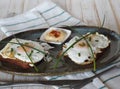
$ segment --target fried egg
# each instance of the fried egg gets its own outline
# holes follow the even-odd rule
[[[85,39],[83,39],[78,42],[65,53],[65,56],[67,56],[74,62],[78,64],[88,64],[92,62],[93,60],[93,56],[92,58],[93,54],[91,53],[90,46],[89,48],[87,41],[86,43]],[[102,52],[101,48],[102,49],[107,48],[110,44],[110,40],[104,35],[103,34],[95,33],[96,34],[91,34],[87,37],[86,38],[86,39],[89,43],[91,47],[94,54],[95,59],[97,54]],[[74,36],[70,41],[65,43],[63,47],[63,52],[75,42],[79,39],[81,38],[77,36]]]
[[[24,62],[30,63],[30,66],[33,66],[31,61],[30,58],[32,59],[33,63],[36,63],[42,60],[45,55],[46,54],[40,53],[42,52],[36,51],[39,50],[45,52],[43,47],[37,42],[31,41],[32,40],[27,40],[15,38],[13,39],[8,43],[7,44],[0,52],[0,54],[3,58],[7,58],[15,60],[14,59],[20,60]],[[17,42],[19,41],[22,45],[23,43],[23,46],[22,46]],[[36,48],[37,50],[34,49],[32,48]]]

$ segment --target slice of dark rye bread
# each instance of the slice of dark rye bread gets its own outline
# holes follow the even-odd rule
[[[6,65],[10,64],[8,65],[11,67],[12,66],[13,68],[17,68],[15,67],[22,69],[29,69],[34,67],[32,63],[23,61],[16,58],[17,59],[4,58],[0,55],[0,62],[1,62]],[[33,64],[35,65],[36,66],[45,61],[46,60],[42,60]]]
[[[93,63],[93,60],[90,60],[86,59],[83,63],[79,64],[76,63],[71,60],[68,56],[69,55],[64,55],[64,58],[63,58],[65,62],[67,62],[71,63],[75,65],[87,65]],[[107,48],[103,49],[101,49],[101,53],[97,53],[96,56],[95,60],[97,61],[103,54],[104,56],[104,54],[106,51],[107,50],[110,48],[110,44]],[[62,51],[61,51],[58,56],[59,57],[62,53]]]
[[[18,59],[14,59],[4,58],[0,55],[0,61],[2,62],[6,62],[12,65],[14,65],[22,68],[25,69],[31,68],[30,63],[22,61]]]
[[[74,45],[79,44],[79,42],[82,42],[81,43],[80,44],[80,46],[81,48],[78,48],[76,50],[76,45],[74,50],[74,46],[73,45],[64,55],[64,57],[65,61],[69,61],[73,62],[78,65],[85,65],[90,64],[95,60],[100,59],[98,58],[102,55],[104,55],[105,51],[109,49],[110,45],[110,41],[105,35],[97,33],[93,34],[90,34],[92,35],[88,36],[88,38],[85,38],[89,40],[89,38],[90,37],[94,37],[90,39],[92,39],[92,40],[92,41],[89,41],[94,43],[93,44],[95,45],[89,44],[93,47],[95,47],[96,50],[93,52],[94,54],[94,59],[92,56],[93,55],[91,52],[91,55],[89,54],[89,57],[88,55],[86,59],[83,59],[81,56],[81,53],[85,51],[80,51],[77,50],[82,50],[80,49],[84,47],[85,47],[86,48],[89,49],[90,49],[90,48],[85,40],[85,39],[83,39],[78,42]],[[69,42],[67,42],[63,45],[63,49],[62,50],[59,54],[59,57],[69,46],[70,48],[71,44],[75,42],[76,38],[79,38],[77,36],[73,37]],[[80,60],[81,58],[85,61],[82,62],[78,61],[78,62],[75,60]],[[79,51],[79,54],[80,52],[80,56],[79,57],[77,57]],[[83,43],[82,46],[81,44],[82,43],[84,42],[85,44],[83,47]],[[95,39],[96,41],[100,41],[97,43],[95,43]],[[92,49],[93,50],[89,51],[89,53],[92,51],[94,50]],[[101,37],[99,40],[98,37]],[[70,49],[72,51],[69,52]],[[70,53],[68,54],[67,52],[68,52]],[[95,36],[96,34],[96,38]],[[94,40],[94,42],[93,40],[93,38]],[[86,46],[88,47],[86,47],[85,46]],[[72,53],[74,54],[71,54]],[[72,55],[74,56],[71,56]]]
[[[5,63],[9,65],[11,64],[11,67],[13,64],[16,68],[17,67],[21,68],[26,69],[34,67],[34,66],[35,65],[39,63],[41,60],[42,62],[42,60],[44,56],[44,54],[42,54],[42,53],[35,50],[31,48],[33,46],[29,47],[24,46],[23,45],[24,49],[18,44],[17,45],[13,43],[9,43],[12,42],[18,43],[16,41],[16,40],[17,39],[12,38],[14,39],[10,39],[12,40],[6,44],[4,48],[0,51],[0,60],[4,65]],[[25,44],[26,41],[26,45],[30,46],[29,45],[29,43],[31,44],[34,42],[30,40],[19,39],[17,40],[21,41],[21,43]],[[44,49],[44,48],[36,42],[36,44],[35,43],[34,41],[35,46],[37,43],[37,46],[35,47],[39,47],[36,49],[40,50],[39,49],[41,50],[41,47],[43,51]],[[32,60],[28,57],[29,60],[28,61],[26,57],[29,56],[33,55],[36,54],[34,57],[35,58],[31,61]],[[23,52],[19,53],[17,48],[20,48],[20,46],[22,51]],[[27,53],[23,51],[27,50],[28,49],[29,50],[27,51],[32,50],[26,54]],[[19,57],[21,58],[15,56],[15,54],[22,57]],[[37,56],[37,59],[36,60],[38,61],[34,61],[34,60]],[[34,63],[34,65],[32,64]]]

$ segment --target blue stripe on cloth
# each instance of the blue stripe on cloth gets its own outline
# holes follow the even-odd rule
[[[120,77],[120,74],[116,75],[107,79],[102,82],[105,83],[109,81],[118,77]],[[102,89],[106,86],[103,86],[98,89]]]
[[[40,18],[37,17],[37,18],[32,19],[20,22],[12,24],[6,25],[1,25],[3,26],[7,26],[5,27],[16,25],[25,23],[29,22],[40,19]]]
[[[35,25],[24,28],[16,30],[13,30],[5,32],[6,33],[11,32],[15,32],[24,30],[24,29],[36,27],[47,23],[43,23],[41,24]],[[68,17],[68,18],[64,20],[54,24],[55,25],[51,25],[53,26],[61,23],[69,20],[71,17]]]
[[[56,23],[50,26],[54,26],[63,22],[65,22],[72,18],[71,16],[66,19],[62,21]]]
[[[56,77],[52,77],[48,80],[54,80],[62,76],[54,76]]]
[[[59,16],[65,13],[64,11],[62,12],[61,13],[54,16],[46,19],[46,20],[50,20],[51,19]]]
[[[16,23],[7,25],[3,25],[3,26],[7,26],[5,27],[16,25],[25,23],[29,22],[40,19],[41,18],[37,18],[29,20],[22,22]],[[51,19],[59,16],[65,13],[64,11],[59,14],[54,16],[47,19],[45,20],[50,20]]]
[[[40,19],[41,18],[36,18],[32,19],[25,21],[17,23],[6,25],[1,25],[4,26],[11,26],[20,24],[29,22]],[[55,8],[57,5],[56,5],[51,8],[42,12],[43,13],[45,13]]]
[[[79,22],[75,24],[75,26],[81,23],[81,21],[79,21]]]
[[[56,5],[40,13],[45,13],[52,10],[53,9],[57,7],[57,5]]]
[[[44,23],[36,25],[35,25],[24,28],[16,30],[8,31],[5,33],[12,32],[23,31],[24,29],[31,28],[39,26],[43,24],[46,24]],[[71,16],[66,19],[62,21],[56,23],[50,26],[55,26],[56,25],[64,22],[70,20],[68,19],[73,18]],[[23,23],[31,22],[32,21],[40,19],[38,18],[34,19],[32,19],[28,21],[23,22],[10,25],[9,26],[15,25]],[[64,11],[59,14],[54,16],[47,19],[48,20],[52,19],[65,13]],[[43,13],[45,13],[55,8],[57,5],[56,5],[51,8],[47,10],[42,12]],[[80,23],[79,21],[77,24]]]
[[[98,89],[102,89],[106,87],[107,86],[103,86]]]
[[[106,82],[115,78],[120,77],[120,74],[117,75],[109,78],[102,82],[105,83],[106,83]]]
[[[47,23],[42,23],[40,24],[31,26],[24,28],[16,30],[13,30],[5,32],[5,33],[12,32],[23,31],[25,29],[36,27]]]

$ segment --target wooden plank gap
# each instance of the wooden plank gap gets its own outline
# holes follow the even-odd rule
[[[93,3],[94,7],[94,10],[96,13],[98,26],[101,26],[102,23],[101,23],[98,11],[96,5],[95,0],[94,1],[94,5]]]
[[[118,27],[119,30],[120,28],[120,26],[119,19],[118,19],[113,6],[111,0],[109,0],[109,3],[111,7],[111,9],[115,18],[117,27]],[[120,33],[120,30],[117,31]]]
[[[72,5],[71,0],[65,0],[66,2],[66,8],[69,13],[71,12]]]

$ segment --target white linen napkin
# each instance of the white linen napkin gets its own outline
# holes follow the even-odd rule
[[[82,24],[83,23],[79,20],[73,17],[68,13],[62,9],[54,3],[50,1],[46,1],[44,2],[38,6],[27,12],[20,15],[15,16],[10,18],[2,19],[0,21],[0,27],[1,29],[7,36],[20,32],[33,29],[44,28],[52,26],[55,27],[66,25],[70,25],[70,26]]]
[[[38,6],[27,12],[20,15],[19,15],[12,17],[4,19],[1,19],[0,22],[0,27],[1,31],[2,31],[7,35],[5,36],[10,36],[10,35],[24,31],[36,29],[49,27],[52,26],[57,27],[67,25],[73,26],[76,25],[82,25],[83,23],[79,20],[75,18],[68,13],[62,9],[57,5],[51,1],[46,1],[44,2]],[[88,72],[80,73],[67,75],[63,76],[58,76],[48,77],[50,76],[44,77],[49,80],[68,79],[82,79],[93,76],[94,74],[94,73],[90,71]],[[106,86],[97,78],[95,78],[93,82],[89,84],[82,88],[85,89],[98,89],[103,86]],[[107,89],[107,87],[104,87],[104,89]],[[58,87],[54,87],[57,89],[58,89]]]

